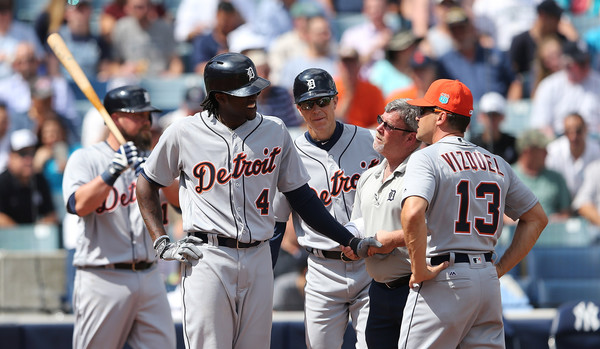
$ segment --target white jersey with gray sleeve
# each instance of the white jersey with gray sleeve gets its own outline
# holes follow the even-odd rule
[[[428,231],[428,257],[439,255],[452,251],[457,252],[484,252],[493,251],[503,227],[503,217],[505,213],[511,218],[516,219],[535,205],[538,201],[534,194],[516,176],[508,163],[501,158],[459,137],[449,136],[413,154],[408,163],[402,199],[412,196],[422,197],[429,202],[426,215]],[[455,222],[450,227],[447,222]]]
[[[288,192],[296,189],[307,183],[309,177],[294,147],[290,136],[282,121],[278,118],[257,114],[255,118],[232,130],[217,120],[214,115],[204,112],[177,121],[166,129],[145,164],[144,171],[147,178],[163,186],[168,186],[178,176],[181,183],[179,193],[184,231],[214,233],[246,243],[266,240],[273,236],[274,217],[272,205],[276,191]]]

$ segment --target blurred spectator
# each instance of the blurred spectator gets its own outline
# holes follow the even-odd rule
[[[192,40],[193,50],[191,57],[191,63],[196,73],[203,74],[205,64],[213,57],[219,54],[224,53],[229,51],[229,46],[227,40],[227,36],[242,23],[241,17],[234,6],[230,2],[221,1],[218,5],[215,24],[213,29],[209,33],[198,35]]]
[[[272,83],[266,88],[262,90],[257,99],[257,112],[266,115],[276,116],[283,120],[287,128],[300,126],[303,122],[303,120],[295,107],[293,98],[287,89]],[[254,63],[256,67],[256,74],[266,79],[269,79],[270,73],[270,68],[268,64],[267,53],[262,49],[252,49],[241,52],[250,58]]]
[[[537,17],[531,28],[515,36],[512,41],[510,48],[510,57],[511,63],[516,74],[516,80],[518,83],[518,87],[511,91],[510,99],[530,98],[532,89],[532,64],[534,60],[539,43],[545,38],[550,36],[558,38],[562,44],[568,39],[559,31],[559,24],[562,13],[562,9],[558,6],[554,0],[545,0],[537,6]]]
[[[30,130],[15,130],[11,135],[11,150],[8,162],[7,170],[0,174],[0,218],[0,227],[7,227],[19,224],[46,223],[56,224],[57,220],[49,186],[42,174],[34,173],[33,162],[37,140],[35,136]]]
[[[562,47],[563,43],[557,36],[547,36],[540,41],[538,45],[532,66],[530,81],[531,89],[529,98],[533,98],[540,82],[550,75],[561,70],[562,68]]]
[[[10,151],[10,134],[9,130],[10,126],[10,119],[6,105],[4,103],[0,103],[0,173],[4,172],[6,168]]]
[[[18,44],[13,63],[13,68],[15,72],[9,77],[4,79],[0,79],[0,99],[6,102],[11,118],[11,130],[28,127],[32,127],[28,115],[31,110],[32,104],[32,91],[39,77],[44,77],[38,74],[38,68],[40,63],[35,56],[33,45],[27,42],[23,42]],[[80,131],[81,127],[81,119],[76,108],[74,94],[65,78],[61,76],[48,77],[51,82],[52,99],[51,104],[53,109],[64,119],[69,131],[69,142],[79,142]]]
[[[116,23],[111,36],[114,58],[122,64],[120,75],[153,76],[163,75],[178,76],[184,71],[184,65],[179,56],[171,25],[164,20],[153,15],[152,6],[149,0],[127,0],[124,9],[127,16],[120,18]]]
[[[126,0],[111,0],[103,9],[99,17],[99,29],[101,37],[108,42],[110,42],[112,37],[112,33],[116,23],[120,19],[128,15],[126,9]],[[151,19],[162,18],[166,15],[165,7],[161,4],[155,4],[150,2],[149,16]]]
[[[59,29],[65,22],[64,16],[67,5],[67,1],[61,0],[47,0],[47,5],[37,17],[34,22],[34,26],[39,42],[47,48],[46,41],[49,34],[57,32]]]
[[[583,217],[592,224],[596,226],[600,226],[600,182],[598,179],[598,175],[600,172],[600,159],[590,164],[586,169],[584,175],[584,180],[582,185],[579,189],[573,201],[573,209],[576,210],[579,215]]]
[[[416,49],[419,41],[409,29],[395,34],[389,42],[385,49],[385,58],[375,62],[369,73],[369,82],[378,87],[381,91],[386,99],[392,94],[399,90],[403,90],[414,84],[411,77],[412,73],[411,60]]]
[[[385,107],[385,103],[383,95],[379,88],[362,78],[360,74],[361,64],[359,54],[353,47],[341,47],[339,53],[338,75],[335,78],[335,82],[338,92],[338,105],[336,109],[336,118],[347,123],[367,128],[369,128],[377,125],[377,116]]]
[[[489,47],[494,47],[504,52],[509,51],[513,38],[517,35],[531,28],[535,20],[535,4],[541,0],[505,0],[499,1],[479,0],[475,0],[472,5],[474,25],[481,34],[490,38],[491,40]]]
[[[333,16],[344,15],[360,14],[363,9],[363,0],[320,0],[324,5],[329,14]]]
[[[268,43],[272,43],[277,37],[293,29],[293,19],[290,12],[293,5],[297,2],[311,2],[317,6],[319,6],[317,0],[261,0],[258,4],[254,18],[247,20],[255,32],[265,38]]]
[[[425,55],[423,53],[420,49],[414,50],[414,52],[410,62],[412,84],[405,88],[396,90],[387,96],[385,100],[386,104],[396,99],[404,99],[406,98],[411,99],[423,97],[428,88],[437,78],[437,62]]]
[[[178,42],[192,41],[196,36],[210,32],[215,25],[217,9],[220,0],[181,0],[177,9],[174,22],[174,37]]]
[[[90,79],[106,80],[110,75],[110,48],[109,44],[99,37],[92,35],[90,26],[91,17],[93,9],[91,0],[81,0],[75,5],[67,5],[64,15],[66,23],[57,30],[65,42],[72,54],[75,60],[79,64],[86,76]],[[59,64],[54,55],[51,55],[65,78],[71,82],[72,78],[62,65]]]
[[[471,138],[471,142],[486,149],[492,153],[500,156],[509,163],[512,164],[517,160],[517,152],[515,146],[516,138],[501,131],[501,124],[505,118],[507,101],[503,96],[496,92],[488,92],[482,96],[479,102],[477,120],[483,127],[482,133]]]
[[[307,31],[307,39],[308,49],[304,54],[290,58],[283,67],[278,82],[279,85],[291,91],[294,80],[297,75],[304,70],[310,68],[320,68],[325,70],[333,76],[337,73],[336,59],[330,25],[326,18],[321,16],[308,18]]]
[[[587,127],[583,118],[578,113],[573,113],[566,116],[564,120],[564,135],[553,141],[547,146],[548,154],[546,161],[546,167],[560,173],[564,177],[572,197],[574,197],[577,191],[582,186],[585,168],[592,162],[600,158],[600,146],[597,141],[589,137],[588,138]]]
[[[452,8],[460,6],[461,0],[418,0],[414,3],[420,7],[425,6],[424,2],[428,4],[425,9],[420,9],[414,12],[422,12],[429,13],[427,9],[430,4],[432,8],[431,17],[432,26],[424,31],[419,29],[413,28],[413,33],[418,37],[423,37],[424,39],[419,45],[425,55],[436,59],[453,49],[452,40],[448,26],[445,21],[446,13]]]
[[[60,119],[58,118],[47,118],[41,124],[39,128],[37,137],[39,143],[34,156],[33,162],[34,172],[43,174],[49,185],[52,194],[59,197],[62,205],[62,179],[68,156],[78,145],[70,147],[66,141],[66,131]],[[61,206],[57,211],[64,210]]]
[[[548,138],[539,130],[534,129],[523,132],[517,139],[516,145],[519,156],[517,162],[511,166],[517,175],[532,191],[536,196],[550,220],[559,220],[568,218],[570,214],[571,197],[565,181],[561,174],[545,167],[545,161],[547,154],[546,147],[548,143]]]
[[[600,13],[600,2],[596,0],[587,1],[569,0],[557,0],[560,6],[564,9],[570,14],[575,17],[574,20],[576,20],[578,16],[597,17]]]
[[[563,45],[562,65],[564,69],[549,76],[540,82],[532,101],[531,120],[531,128],[541,128],[547,135],[553,137],[564,133],[564,119],[568,114],[576,112],[583,117],[591,134],[596,135],[600,134],[600,73],[592,69],[590,65],[590,55],[584,42],[568,42]]]
[[[363,0],[363,15],[368,20],[363,23],[353,26],[345,30],[340,39],[340,46],[353,48],[359,53],[365,77],[368,77],[368,72],[373,63],[384,58],[385,53],[384,49],[388,44],[394,33],[393,29],[387,26],[384,20],[387,4],[387,0]]]
[[[159,119],[158,124],[162,130],[166,129],[169,125],[178,120],[195,114],[202,111],[204,109],[201,105],[206,96],[204,89],[200,86],[194,86],[187,89],[185,93],[184,98],[179,108],[171,112],[166,114]]]
[[[269,51],[269,65],[271,69],[271,77],[270,81],[275,84],[279,83],[279,74],[286,62],[296,56],[306,55],[308,50],[308,19],[314,17],[324,15],[323,11],[318,6],[311,2],[295,2],[290,9],[290,13],[293,19],[293,29],[281,35],[275,39],[270,46]]]
[[[51,79],[47,77],[37,77],[31,87],[31,105],[28,114],[27,125],[21,124],[18,128],[27,128],[38,134],[41,125],[46,119],[59,118],[59,114],[53,109],[52,104],[54,93]]]
[[[446,13],[445,21],[450,31],[455,48],[439,58],[440,70],[439,78],[458,79],[471,89],[475,103],[487,92],[494,91],[506,96],[509,87],[514,78],[509,61],[506,54],[494,48],[487,48],[482,46],[479,41],[479,35],[465,11],[459,7],[454,7]]]
[[[14,0],[0,0],[0,79],[8,77],[13,71],[10,63],[16,58],[16,53],[19,43],[24,42],[30,43],[33,47],[36,59],[42,60],[45,54],[43,48],[38,39],[33,27],[26,23],[18,21],[13,18]]]

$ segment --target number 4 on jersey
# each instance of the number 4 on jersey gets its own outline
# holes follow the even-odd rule
[[[475,216],[475,229],[481,235],[485,235],[492,236],[496,234],[498,227],[500,216],[500,188],[496,182],[480,182],[475,189],[475,202],[471,202],[471,193],[470,186],[471,182],[467,180],[463,180],[456,186],[456,191],[459,201],[458,220],[455,221],[455,234],[471,234],[471,222],[469,219],[469,211],[474,210],[475,214],[480,213],[488,214],[485,217]],[[479,200],[485,200],[487,203],[487,208],[483,209]],[[477,205],[472,208],[471,205]]]
[[[258,197],[256,201],[255,200],[255,204],[257,208],[260,212],[260,214],[265,216],[269,214],[269,206],[270,204],[268,199],[269,197],[269,189],[264,189]]]

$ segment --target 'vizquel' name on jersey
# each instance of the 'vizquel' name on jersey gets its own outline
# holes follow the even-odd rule
[[[461,171],[487,171],[504,176],[504,174],[500,171],[496,157],[493,157],[489,155],[480,153],[479,151],[455,151],[441,154],[441,156],[454,172]]]
[[[193,172],[195,177],[199,179],[198,186],[194,187],[198,194],[211,189],[215,183],[215,181],[219,184],[225,184],[232,179],[240,178],[242,175],[248,177],[272,173],[276,167],[275,163],[275,159],[281,152],[281,147],[275,147],[269,154],[269,149],[265,147],[264,151],[265,159],[246,160],[247,154],[242,152],[235,155],[233,159],[233,170],[231,174],[227,168],[222,168],[216,169],[215,165],[210,162],[201,162],[195,166]]]

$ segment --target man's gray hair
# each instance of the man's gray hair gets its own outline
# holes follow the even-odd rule
[[[419,122],[415,119],[420,116],[421,108],[416,106],[412,106],[406,102],[410,99],[395,99],[387,104],[385,107],[385,112],[387,113],[398,112],[402,118],[407,127],[411,130],[416,131],[418,123]]]

